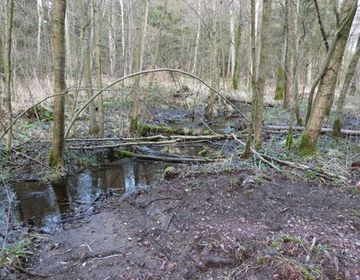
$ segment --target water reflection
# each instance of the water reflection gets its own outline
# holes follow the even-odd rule
[[[30,222],[42,227],[44,231],[50,232],[56,229],[59,225],[59,221],[65,216],[74,216],[78,215],[89,208],[94,200],[101,194],[106,193],[110,189],[117,194],[130,193],[139,187],[149,184],[157,178],[164,168],[164,164],[155,162],[138,161],[133,159],[122,159],[108,166],[92,170],[86,170],[76,175],[67,177],[57,183],[21,182],[12,186],[16,194],[19,202],[14,215],[21,221]]]

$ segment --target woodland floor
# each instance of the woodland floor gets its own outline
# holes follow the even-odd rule
[[[360,279],[360,194],[345,187],[334,187],[285,178],[278,175],[264,176],[249,169],[242,169],[229,172],[201,171],[183,171],[175,179],[162,180],[150,188],[137,193],[125,200],[113,197],[101,202],[87,218],[64,224],[64,230],[56,234],[42,237],[47,240],[40,242],[36,262],[32,266],[34,271],[50,275],[49,279],[279,279],[287,280],[304,279]]]
[[[346,173],[349,182],[328,182],[311,174],[281,175],[255,161],[225,167],[220,165],[184,166],[176,165],[177,171],[168,179],[161,178],[146,189],[137,192],[127,198],[112,196],[97,202],[94,208],[82,219],[77,219],[63,223],[63,230],[51,235],[40,234],[36,228],[22,227],[20,236],[9,236],[9,240],[14,241],[19,238],[32,240],[31,251],[36,254],[25,264],[28,273],[20,273],[16,270],[0,270],[0,279],[29,279],[29,271],[47,275],[49,279],[250,279],[267,280],[360,279],[360,189],[353,187],[359,181],[359,172],[348,171],[352,161],[358,160],[359,152],[358,140],[334,140],[329,136],[321,136],[318,157],[307,159],[306,163],[320,164],[332,172]],[[11,156],[3,159],[0,166],[7,174],[9,181],[36,180],[47,176],[46,165],[49,142],[30,141],[19,145]],[[111,160],[107,152],[83,154],[75,150],[68,154],[69,173],[73,173],[85,166],[103,164],[95,159]],[[296,156],[296,152],[287,153],[283,148],[284,134],[265,133],[264,153],[292,161],[303,160]],[[182,121],[189,112],[157,109],[154,117],[167,125],[183,125]],[[266,124],[286,124],[289,116],[276,108],[266,108]],[[345,116],[345,129],[360,129],[360,116],[356,111]],[[230,130],[240,130],[238,119],[232,119],[232,123],[220,123],[213,129]],[[227,155],[236,153],[234,145],[227,147]],[[285,173],[291,170],[284,168]],[[111,124],[119,123],[113,120]]]

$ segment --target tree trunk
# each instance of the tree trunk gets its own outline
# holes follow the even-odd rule
[[[93,14],[94,20],[93,24],[94,48],[94,57],[95,79],[96,86],[98,89],[102,89],[102,80],[101,57],[101,38],[100,34],[101,22],[101,18],[100,7],[98,1],[93,1]],[[96,136],[102,138],[104,137],[104,115],[103,96],[104,95],[100,94],[97,101],[98,123],[99,130],[97,131]]]
[[[120,17],[121,23],[121,44],[122,56],[123,66],[122,64],[123,70],[123,76],[126,76],[127,74],[127,62],[125,50],[125,33],[124,16],[124,9],[123,0],[119,0],[119,2],[121,13],[121,19]]]
[[[355,52],[352,57],[345,76],[345,80],[342,87],[339,98],[336,111],[336,115],[335,120],[333,126],[333,135],[336,137],[340,137],[341,135],[342,120],[343,114],[343,110],[345,103],[346,96],[350,86],[356,70],[356,68],[360,58],[360,37],[359,35],[358,39]]]
[[[198,0],[198,12],[197,10],[198,15],[197,30],[195,46],[194,54],[192,71],[191,72],[196,75],[197,67],[198,53],[200,41],[201,23],[201,6],[202,0]]]
[[[116,41],[115,34],[115,30],[114,9],[114,5],[113,0],[110,0],[107,13],[108,17],[108,45],[109,55],[110,73],[111,77],[114,77],[115,73],[116,65],[116,48],[115,39]]]
[[[256,84],[256,108],[254,120],[255,120],[254,127],[255,146],[256,150],[260,149],[262,145],[262,129],[263,113],[264,103],[263,105],[266,78],[268,74],[269,62],[269,54],[271,46],[270,35],[270,29],[272,13],[272,0],[264,0],[263,5],[262,22],[261,35],[260,58],[258,70],[259,72]]]
[[[212,30],[211,39],[212,43],[211,50],[210,62],[211,68],[210,74],[211,78],[211,87],[216,89],[217,87],[218,72],[217,61],[218,50],[217,37],[217,29],[216,4],[216,0],[212,0]],[[211,120],[214,116],[214,111],[216,99],[215,92],[211,90],[209,92],[209,96],[205,109],[205,118],[209,120]]]
[[[4,48],[3,52],[4,58],[3,56],[4,70],[4,104],[7,123],[9,125],[12,121],[12,96],[11,92],[12,80],[12,38],[14,6],[14,0],[6,0],[5,10],[6,12],[5,25]],[[10,153],[12,146],[12,129],[10,129],[6,135],[6,139],[5,150]],[[7,126],[5,123],[5,127]]]
[[[65,24],[66,4],[66,0],[56,0],[54,8],[54,28],[53,33],[54,77],[54,94],[64,92],[66,88],[65,77],[65,60],[66,56],[65,49]],[[64,95],[54,97],[54,123],[52,145],[49,160],[49,165],[60,173],[64,167],[64,161],[63,157],[64,147],[64,113],[65,99]]]
[[[285,56],[284,71],[285,85],[284,90],[283,109],[289,109],[292,96],[291,96],[293,89],[292,77],[293,63],[293,46],[291,42],[293,41],[292,35],[293,29],[293,15],[291,11],[292,0],[285,0],[285,16],[286,20],[285,35]]]
[[[136,0],[135,30],[134,55],[134,67],[135,71],[141,71],[142,67],[143,45],[143,35],[142,37],[143,29],[143,19],[145,12],[143,0]],[[140,95],[141,87],[140,89],[141,80],[141,76],[139,75],[134,78],[134,83],[132,92],[134,96],[133,101],[130,124],[130,132],[135,135],[138,131],[138,123],[139,111]]]
[[[233,89],[238,91],[239,87],[240,72],[241,54],[240,46],[241,42],[241,26],[239,21],[239,25],[237,27],[235,39],[235,47],[234,45],[235,53],[234,68],[232,73]]]
[[[36,64],[38,67],[39,63],[41,50],[41,36],[43,17],[43,13],[42,0],[37,0],[37,6],[38,20],[37,37],[37,45],[36,60]]]
[[[299,147],[299,153],[302,155],[307,155],[314,154],[316,150],[316,145],[320,130],[329,107],[332,101],[336,84],[337,78],[340,68],[346,44],[352,23],[357,7],[357,0],[348,0],[343,3],[342,12],[342,22],[340,27],[336,34],[332,44],[333,44],[328,53],[328,55],[319,85],[317,94],[305,129],[301,137],[301,141]]]
[[[250,157],[252,149],[253,135],[254,131],[255,119],[255,113],[257,108],[256,105],[256,84],[257,76],[256,65],[257,61],[256,48],[256,10],[255,1],[250,1],[250,13],[251,25],[250,36],[251,58],[251,82],[252,100],[252,104],[251,121],[248,128],[248,132],[246,144],[243,152],[242,157],[246,159]]]

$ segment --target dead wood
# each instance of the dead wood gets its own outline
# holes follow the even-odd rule
[[[135,157],[141,159],[151,160],[160,161],[172,162],[181,163],[192,163],[190,162],[197,163],[204,163],[220,161],[222,159],[215,159],[196,157],[183,157],[165,156],[159,156],[143,154],[135,153],[128,151],[122,150],[118,150],[117,153],[120,157]]]
[[[289,126],[282,126],[272,125],[268,125],[264,127],[264,128],[268,130],[289,131]],[[342,129],[341,132],[342,134],[347,135],[360,135],[360,130],[354,130]],[[324,134],[325,133],[332,133],[333,129],[331,128],[321,128],[320,132]],[[293,130],[298,131],[303,131],[305,127],[295,126],[294,125]]]

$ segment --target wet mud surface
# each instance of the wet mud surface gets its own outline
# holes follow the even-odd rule
[[[63,230],[53,235],[45,235],[46,241],[41,243],[36,262],[32,266],[35,271],[51,275],[49,279],[282,279],[360,279],[360,195],[345,187],[336,188],[286,179],[277,175],[267,177],[244,168],[233,173],[184,171],[173,179],[157,181],[151,188],[138,191],[126,199],[111,197],[100,201],[86,218],[62,224]]]

